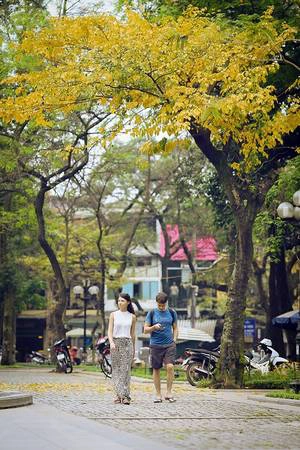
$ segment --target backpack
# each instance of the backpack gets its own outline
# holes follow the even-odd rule
[[[171,312],[172,320],[172,326],[175,321],[175,311],[173,309],[169,308],[170,314]],[[153,325],[154,311],[155,310],[151,310],[150,313],[150,326],[152,326]]]

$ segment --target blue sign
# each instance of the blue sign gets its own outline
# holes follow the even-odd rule
[[[249,319],[245,319],[244,324],[244,336],[247,337],[251,337],[255,338],[256,334],[256,320],[251,318]]]

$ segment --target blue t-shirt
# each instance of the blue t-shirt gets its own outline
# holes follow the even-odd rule
[[[159,323],[162,325],[162,329],[160,330],[153,331],[150,336],[150,345],[167,345],[171,344],[174,340],[173,335],[173,324],[177,322],[177,314],[173,309],[174,318],[174,322],[173,322],[173,318],[171,313],[168,308],[164,311],[160,311],[157,307],[153,311],[153,319],[151,323],[151,312],[148,312],[145,322],[151,326]]]

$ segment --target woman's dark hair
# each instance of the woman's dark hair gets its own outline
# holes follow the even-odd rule
[[[130,312],[130,313],[135,315],[135,313],[132,303],[130,295],[126,293],[122,293],[122,291],[119,295],[119,297],[120,297],[128,301],[127,311]]]

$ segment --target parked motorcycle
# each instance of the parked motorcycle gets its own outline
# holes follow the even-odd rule
[[[49,356],[45,356],[43,353],[35,351],[31,351],[30,353],[25,356],[25,362],[34,363],[40,365],[46,364],[50,364],[51,362]],[[48,353],[50,350],[51,349],[48,349]]]
[[[219,350],[220,346],[212,350],[208,350],[203,348],[195,349],[188,348],[185,352],[186,359],[182,362],[182,367],[186,372],[186,376],[188,381],[192,386],[196,386],[201,379],[207,379],[213,376],[214,371],[216,368],[218,360],[220,356]]]
[[[196,386],[201,379],[207,379],[213,377],[220,355],[220,346],[212,351],[204,349],[186,349],[185,355],[188,357],[183,361],[182,366],[186,371],[187,379],[191,385]],[[272,341],[266,338],[259,342],[258,349],[263,353],[258,355],[255,351],[246,352],[244,356],[246,361],[247,367],[249,371],[254,370],[258,370],[263,374],[283,366],[288,366],[289,362],[287,359],[280,357],[278,352],[272,347]]]
[[[112,372],[111,360],[110,347],[109,341],[107,336],[103,337],[101,337],[98,341],[96,345],[96,349],[98,358],[98,361],[99,367],[106,377],[111,378]]]
[[[278,352],[272,347],[272,342],[269,338],[264,338],[259,342],[258,349],[262,353],[256,353],[252,351],[245,353],[245,357],[249,370],[257,370],[264,374],[284,366],[289,367],[289,362],[286,358],[280,357]]]
[[[72,364],[70,355],[69,350],[64,339],[55,342],[53,346],[57,361],[57,366],[59,370],[59,371],[63,371],[66,373],[71,373],[73,370],[73,366]]]

